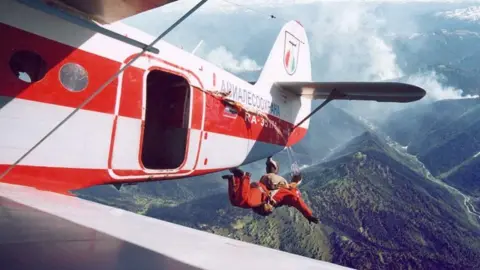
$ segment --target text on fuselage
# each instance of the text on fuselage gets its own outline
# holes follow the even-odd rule
[[[228,97],[236,101],[246,105],[252,106],[258,109],[263,112],[266,112],[272,115],[279,117],[280,115],[280,106],[272,101],[264,99],[264,98],[246,89],[240,87],[228,81],[222,80],[221,89],[222,92],[230,92]]]

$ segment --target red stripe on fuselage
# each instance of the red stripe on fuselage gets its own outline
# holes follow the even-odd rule
[[[294,125],[277,117],[269,115],[267,119],[264,116],[245,111],[241,107],[238,112],[238,116],[235,118],[225,116],[224,113],[227,105],[219,98],[211,95],[207,95],[206,109],[207,117],[205,121],[205,131],[217,133],[264,142],[280,145],[290,145],[299,141],[306,133],[307,129],[299,127],[292,134],[290,130]]]
[[[115,180],[110,177],[106,169],[90,169],[49,167],[33,166],[18,165],[3,178],[1,182],[34,187],[38,189],[51,191],[56,193],[69,194],[69,191],[103,184],[126,183],[141,182],[159,180],[168,180],[179,179],[179,176],[169,175],[165,178],[153,179],[140,179],[144,172],[136,170],[120,170],[122,174],[139,176],[139,179]],[[202,175],[227,169],[225,168],[219,168],[219,169],[197,170],[193,172],[187,177]],[[0,167],[0,172],[4,171],[10,166],[1,164]],[[184,173],[188,171],[181,171],[178,173]]]
[[[86,52],[81,50],[7,25],[0,23],[0,32],[4,38],[2,41],[2,47],[0,51],[0,71],[2,82],[0,85],[0,96],[12,97],[41,102],[71,107],[77,107],[113,74],[120,68],[120,63],[106,59],[100,56]],[[24,50],[35,52],[40,55],[46,63],[48,72],[41,80],[31,84],[22,81],[14,74],[9,65],[10,60],[14,52]],[[59,80],[59,71],[64,64],[72,62],[79,64],[87,70],[88,74],[88,85],[83,91],[77,92],[72,92],[63,87]],[[83,108],[89,110],[107,113],[113,113],[114,109],[117,86],[117,79],[110,84],[98,95]]]
[[[65,106],[74,108],[81,104],[85,99],[121,67],[121,63],[27,32],[4,24],[0,24],[0,31],[10,38],[2,42],[2,48],[0,55],[0,74],[4,80],[0,85],[0,95]],[[288,131],[292,124],[273,116],[268,116],[281,131],[280,133],[274,128],[271,123],[259,116],[245,118],[245,114],[241,112],[236,119],[225,117],[224,113],[225,106],[221,100],[210,95],[206,95],[205,131],[214,132],[227,135],[281,145],[285,145],[286,138],[290,144],[298,142],[307,131],[302,128],[297,129],[292,135],[288,136]],[[123,75],[121,101],[119,115],[129,117],[141,119],[144,70],[134,67],[128,67]],[[22,49],[34,51],[44,58],[48,65],[49,70],[43,79],[35,83],[29,84],[22,81],[15,77],[8,64],[14,50]],[[77,93],[70,92],[63,87],[58,79],[60,66],[69,62],[76,62],[85,67],[89,75],[89,85],[85,90]],[[83,109],[107,113],[113,113],[116,99],[117,81],[116,79],[88,104]],[[198,77],[191,71],[153,56],[148,56],[168,65],[182,70],[190,74],[201,83]],[[201,114],[200,110],[201,106],[194,106],[195,113],[193,113],[195,120],[192,124],[192,128],[198,128],[198,118]],[[135,55],[125,59],[126,63]]]

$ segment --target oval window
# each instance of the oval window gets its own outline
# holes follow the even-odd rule
[[[28,83],[33,83],[43,79],[47,71],[47,65],[44,59],[38,54],[34,52],[30,51],[22,50],[14,53],[11,57],[9,63],[11,69],[15,76],[21,80]]]
[[[86,70],[80,65],[76,63],[68,63],[63,65],[59,72],[59,77],[62,84],[65,88],[69,90],[74,92],[78,92],[83,90],[87,87],[88,83],[88,74]]]

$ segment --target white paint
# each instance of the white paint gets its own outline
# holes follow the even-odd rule
[[[122,169],[141,170],[139,162],[140,145],[141,135],[141,120],[127,117],[119,116],[117,120],[117,129],[115,134],[114,145],[112,155],[112,169]]]
[[[106,168],[113,122],[113,115],[85,110],[79,110],[75,115],[41,144],[19,164],[28,165],[58,167],[85,168]],[[74,110],[73,108],[20,99],[13,99],[0,110],[0,157],[0,164],[12,164],[34,145],[70,113]]]
[[[171,223],[139,215],[111,207],[69,196],[36,190],[31,188],[0,183],[0,196],[44,212],[60,217],[65,220],[87,227],[169,257],[190,265],[203,269],[230,269],[234,270],[255,269],[276,269],[280,270],[303,269],[349,269],[341,266],[248,243],[185,227]],[[44,239],[48,241],[52,239]]]
[[[249,146],[249,140],[245,139],[221,134],[212,132],[208,132],[208,138],[202,141],[201,151],[197,169],[229,168],[237,166],[243,162],[248,154]],[[204,165],[204,159],[208,159],[207,165]]]
[[[216,74],[216,87],[207,90],[220,90],[222,80],[228,81],[280,106],[280,118],[287,121],[303,118],[310,110],[310,103],[290,94],[271,89],[273,82],[280,80],[286,81],[297,80],[311,81],[311,72],[308,43],[305,31],[298,23],[292,21],[286,24],[282,29],[262,73],[261,82],[254,86],[202,59],[162,41],[157,44],[160,54],[140,57],[133,65],[145,70],[155,66],[185,75],[192,86],[199,87],[212,85],[212,73]],[[28,156],[21,164],[39,166],[81,168],[109,168],[108,159],[114,116],[85,110],[80,111]],[[0,1],[0,22],[91,53],[122,63],[129,57],[140,51],[138,48],[80,27],[12,0]],[[11,164],[44,136],[73,109],[60,106],[16,99],[0,110],[0,128],[13,131],[1,136],[0,161],[6,164]],[[209,139],[203,143],[197,169],[213,169],[237,166],[243,163],[248,156],[255,141],[219,134],[209,133]],[[110,175],[117,179],[132,179],[138,176],[120,177],[114,174],[115,169],[140,169],[139,160],[140,146],[140,120],[119,116],[114,141],[114,148]],[[285,42],[285,31],[292,33],[303,42],[299,51],[298,66],[293,76],[286,74],[283,62]],[[138,30],[120,23],[115,23],[104,27],[145,43],[149,43],[155,38]],[[189,143],[189,155],[184,169],[191,169],[184,176],[192,174],[197,158],[197,151],[204,126],[203,121],[201,130],[192,132]],[[123,91],[128,90],[121,74],[116,94],[115,115],[119,114]],[[145,170],[151,176],[164,177],[179,170]],[[208,158],[208,164],[203,166],[204,158]],[[292,108],[300,112],[292,115]],[[34,105],[21,105],[24,101]],[[145,88],[142,101],[145,105]],[[205,105],[202,120],[205,120]],[[142,119],[145,117],[143,105]],[[184,70],[190,70],[194,75]],[[303,126],[308,126],[308,120]],[[145,81],[147,71],[143,77]]]
[[[181,168],[182,169],[193,170],[197,159],[199,147],[201,136],[202,135],[200,130],[192,129],[190,129],[189,133],[188,152],[187,159],[185,163]]]
[[[39,35],[82,50],[91,53],[122,63],[129,57],[140,52],[140,49],[73,24],[58,18],[36,10],[12,0],[0,1],[0,23],[4,23],[35,34]],[[217,86],[208,90],[219,90],[221,80],[227,80],[261,96],[266,100],[272,100],[270,84],[252,86],[247,82],[205,60],[161,40],[154,46],[160,50],[160,55],[148,54],[192,71],[199,79],[191,75],[187,76],[192,86],[200,87],[200,82],[207,88],[212,80],[212,72],[216,72]],[[126,35],[131,38],[148,44],[156,38],[128,25],[118,22],[102,26],[112,31]],[[162,67],[175,70],[170,66],[150,58],[142,57],[132,65],[139,68],[147,69],[153,65],[158,65]],[[279,37],[286,34],[282,31],[286,29],[305,36],[306,41],[306,34],[301,26],[292,21],[285,26],[283,30],[279,33]],[[275,42],[277,48],[271,59],[278,57],[281,65],[277,67],[284,70],[282,62],[284,42],[282,38],[280,46]],[[301,67],[295,74],[303,74],[302,68],[311,70],[309,54],[304,54],[306,59],[302,61]],[[275,69],[266,73],[270,79],[275,79]],[[292,116],[282,114],[281,118],[288,121]],[[309,77],[306,75],[295,79],[302,80]],[[289,104],[277,103],[281,106],[289,107]],[[198,71],[201,66],[204,72]]]

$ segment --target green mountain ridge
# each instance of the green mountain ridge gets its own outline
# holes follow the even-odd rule
[[[452,186],[457,188],[466,194],[476,197],[480,198],[480,157],[478,156],[463,163],[459,167],[455,168],[450,172],[442,178],[443,181]],[[480,210],[478,207],[476,209]]]
[[[416,156],[432,174],[454,187],[471,196],[480,196],[480,175],[478,175],[478,153],[480,149],[480,104],[479,99],[466,99],[462,100],[445,100],[413,109],[397,112],[381,127],[389,136],[403,144],[408,146],[408,152]]]
[[[146,215],[214,233],[279,249],[360,269],[408,269],[412,268],[445,269],[474,269],[480,267],[480,236],[479,227],[469,222],[464,208],[447,189],[424,178],[419,174],[390,156],[389,146],[384,144],[375,136],[368,132],[354,140],[349,153],[329,162],[310,167],[304,171],[303,197],[320,219],[322,223],[315,226],[309,224],[295,209],[285,208],[277,209],[272,216],[265,218],[253,215],[251,211],[230,206],[226,194],[219,194],[171,207],[149,207]]]

